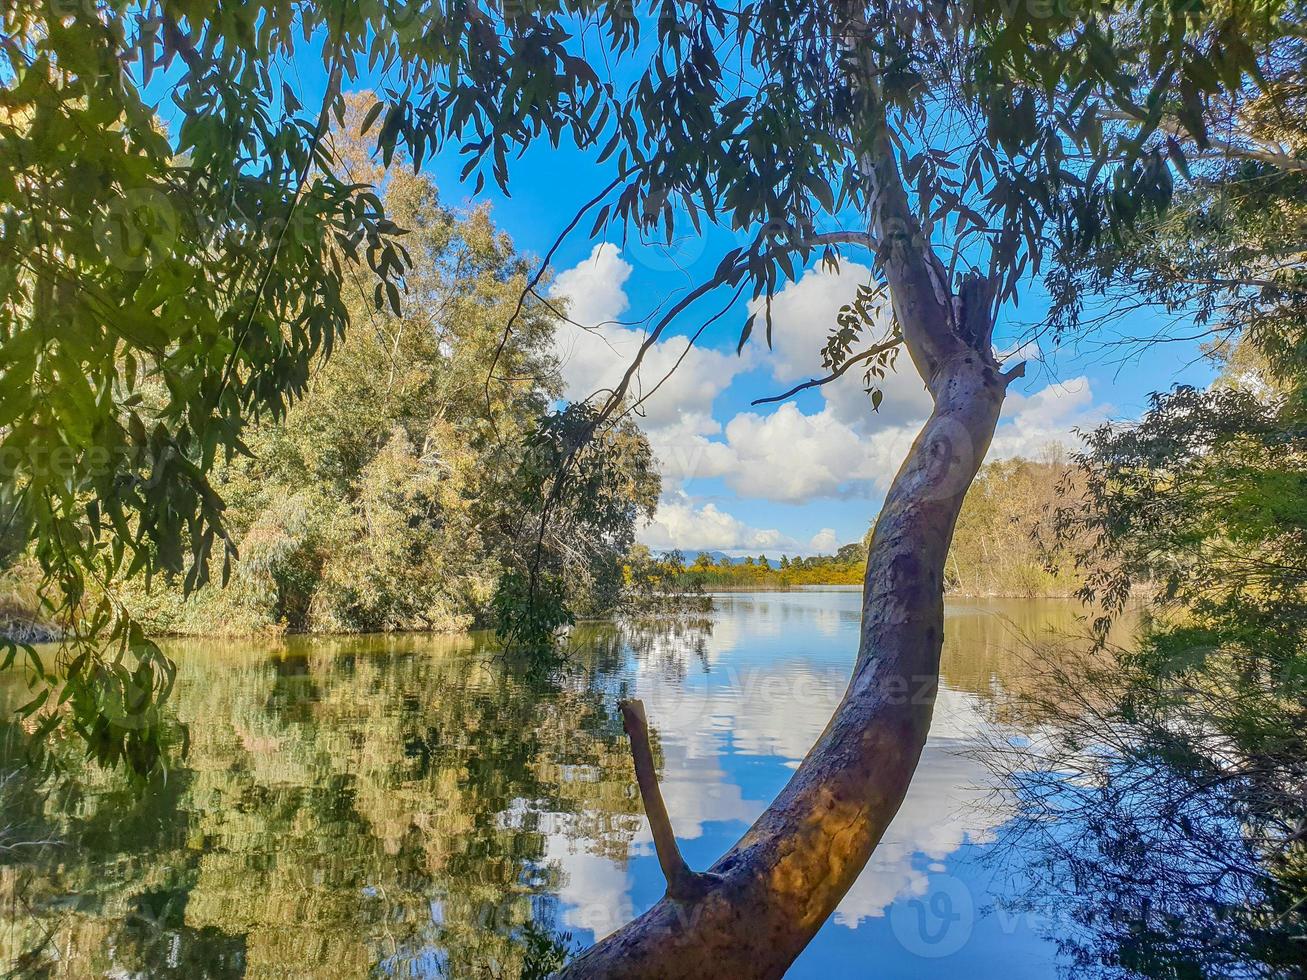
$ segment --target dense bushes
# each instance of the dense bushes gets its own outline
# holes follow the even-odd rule
[[[561,388],[552,346],[557,313],[527,290],[529,265],[481,207],[461,217],[442,205],[432,181],[401,166],[383,174],[355,136],[371,97],[358,95],[332,143],[358,179],[377,183],[412,261],[405,294],[387,299],[357,288],[348,299],[351,328],[283,418],[265,420],[246,431],[245,451],[217,469],[213,482],[226,505],[224,518],[239,552],[225,588],[211,583],[184,597],[180,579],[120,578],[110,588],[147,630],[157,634],[239,634],[262,631],[344,632],[457,629],[500,613],[517,639],[514,622],[524,608],[548,604],[548,632],[575,612],[591,614],[611,608],[621,587],[621,557],[633,540],[636,520],[653,512],[660,485],[646,439],[632,423],[606,428],[587,441],[593,413],[583,405],[556,410]],[[22,563],[9,568],[16,595],[25,581]]]
[[[687,569],[687,577],[705,589],[774,589],[805,585],[836,584],[861,584],[866,558],[866,547],[860,543],[853,543],[841,547],[835,555],[804,557],[782,556],[775,568],[765,555],[745,557],[741,562],[723,558],[715,561],[702,552]]]
[[[1028,597],[1072,595],[1080,585],[1079,571],[1070,567],[1050,567],[1036,531],[1047,522],[1055,508],[1082,505],[1072,468],[1060,447],[1051,446],[1037,459],[1016,458],[994,461],[982,467],[967,496],[958,521],[946,569],[946,590],[959,595]]]

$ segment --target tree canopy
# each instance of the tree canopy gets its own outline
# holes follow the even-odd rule
[[[855,681],[819,744],[744,841],[696,883],[722,898],[665,946],[668,903],[573,967],[578,976],[617,963],[661,977],[694,971],[710,938],[740,962],[760,952],[739,936],[742,920],[770,930],[772,967],[784,968],[851,884],[905,793],[930,721],[930,698],[907,706],[884,693],[896,676],[937,675],[947,543],[1019,365],[1002,370],[993,342],[999,307],[1017,300],[1029,278],[1123,236],[1170,205],[1177,174],[1208,152],[1275,153],[1210,131],[1214,105],[1269,93],[1264,63],[1296,50],[1297,9],[1278,0],[1200,6],[1147,3],[1091,8],[1039,4],[912,2],[814,4],[769,0],[737,6],[704,0],[496,3],[199,2],[182,10],[159,2],[72,10],[26,1],[6,8],[0,161],[0,247],[13,259],[0,281],[6,537],[31,542],[77,635],[110,634],[118,656],[66,655],[63,690],[101,757],[148,765],[168,666],[111,596],[86,609],[87,578],[170,571],[194,587],[207,581],[209,553],[231,539],[211,474],[242,451],[249,423],[282,416],[351,321],[344,299],[354,267],[368,265],[374,306],[398,312],[410,251],[375,191],[353,179],[323,137],[345,114],[344,82],[374,68],[389,80],[360,122],[386,165],[404,151],[418,168],[435,153],[465,153],[464,177],[511,187],[509,156],[539,140],[572,142],[593,155],[597,192],[566,229],[671,236],[677,227],[725,226],[746,238],[649,326],[644,351],[690,312],[700,334],[743,295],[759,302],[737,339],[771,338],[770,299],[815,257],[831,263],[856,248],[870,255],[876,279],[841,315],[823,352],[832,377],[858,365],[877,408],[879,379],[905,348],[935,407],[890,491],[869,547],[867,604]],[[540,519],[524,590],[503,597],[530,633],[553,628],[562,612],[536,604],[560,574],[542,563],[550,519],[579,502],[629,513],[626,475],[582,468],[630,410],[638,356],[613,391],[540,429],[537,450],[563,478],[523,499],[523,512]],[[272,67],[305,54],[322,59],[327,80],[321,105],[305,109]],[[167,398],[147,407],[143,385],[160,384]],[[153,91],[169,93],[166,112],[149,106]],[[888,324],[874,314],[883,294],[892,315]]]
[[[767,296],[815,251],[864,244],[883,262],[924,263],[941,289],[972,269],[994,280],[999,298],[1014,298],[1026,272],[1040,269],[1049,236],[1092,241],[1169,199],[1172,160],[1182,167],[1186,151],[1171,129],[1207,147],[1205,101],[1258,77],[1257,54],[1281,36],[1282,3],[1243,3],[1216,10],[1150,5],[1115,12],[1008,5],[754,3],[739,8],[700,0],[667,3],[319,4],[269,0],[255,4],[202,3],[182,11],[157,3],[89,8],[18,2],[5,12],[0,245],[11,258],[3,281],[5,484],[11,534],[35,539],[69,609],[78,605],[87,573],[184,569],[194,585],[207,580],[210,549],[225,539],[221,500],[206,480],[216,458],[239,452],[247,420],[282,413],[347,325],[348,265],[366,262],[376,276],[375,301],[396,306],[408,257],[376,194],[323,144],[330,120],[345,117],[344,83],[373,68],[395,80],[362,119],[386,164],[405,147],[417,168],[435,152],[467,153],[466,175],[508,183],[510,153],[540,138],[592,148],[614,179],[593,201],[594,234],[611,222],[648,234],[709,221],[750,232],[750,244],[724,255],[715,280],[686,296],[651,330],[650,343],[694,300],[721,284]],[[304,107],[272,66],[308,51],[322,59],[328,83],[320,106]],[[896,344],[891,336],[870,356],[845,337],[829,354],[833,369],[856,356],[883,372]],[[169,400],[143,417],[135,400],[146,377],[164,384]],[[944,264],[921,244],[952,247]],[[625,403],[630,373],[606,411]],[[112,607],[86,618],[115,622]],[[875,204],[870,232],[860,216]],[[584,47],[597,34],[599,57]]]
[[[1069,269],[1063,299],[1125,285],[1133,299],[1193,312],[1221,373],[1209,388],[1184,386],[1156,394],[1142,418],[1089,432],[1073,464],[1077,498],[1056,508],[1048,531],[1086,573],[1081,596],[1100,607],[1100,636],[1129,603],[1148,598],[1150,617],[1136,644],[1106,647],[1081,668],[1052,677],[1051,754],[1016,780],[1035,826],[1054,818],[1081,829],[1055,840],[1035,832],[1058,901],[1086,929],[1067,944],[1079,965],[1110,975],[1290,976],[1301,970],[1307,885],[1303,797],[1307,692],[1307,450],[1304,379],[1307,375],[1307,281],[1304,264],[1304,63],[1283,58],[1266,66],[1270,94],[1228,106],[1238,130],[1262,150],[1207,166],[1171,209],[1120,243],[1094,250]]]

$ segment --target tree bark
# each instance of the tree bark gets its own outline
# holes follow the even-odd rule
[[[1008,380],[988,352],[963,341],[953,329],[939,323],[932,348],[934,409],[892,484],[874,532],[866,567],[860,647],[849,688],[827,727],[783,791],[743,838],[710,869],[711,883],[701,896],[687,900],[667,896],[645,913],[584,953],[558,974],[566,978],[765,978],[781,976],[833,911],[857,877],[904,799],[930,727],[943,633],[943,573],[951,538],[963,498],[983,459],[996,426]]]

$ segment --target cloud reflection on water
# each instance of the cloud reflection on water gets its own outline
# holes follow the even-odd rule
[[[757,817],[822,731],[843,694],[857,643],[860,597],[857,591],[737,595],[718,598],[712,629],[699,658],[680,671],[667,669],[675,654],[674,643],[651,644],[630,669],[631,694],[644,700],[662,752],[661,785],[674,828],[684,844],[709,836],[722,852]],[[982,695],[950,685],[946,664],[930,738],[908,796],[876,852],[833,916],[834,923],[853,930],[870,918],[882,918],[895,902],[926,894],[932,874],[946,870],[964,848],[990,842],[1007,815],[991,803],[987,770],[965,752],[990,725]],[[548,853],[566,876],[560,895],[566,907],[562,917],[568,928],[589,930],[598,939],[640,911],[634,898],[637,873],[657,874],[652,855],[648,825],[642,820],[629,846],[627,864],[588,852],[561,831],[549,841]]]

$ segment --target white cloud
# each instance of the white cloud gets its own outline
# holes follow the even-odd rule
[[[634,917],[634,909],[630,894],[631,878],[629,871],[601,855],[593,853],[564,830],[550,828],[554,832],[546,832],[544,861],[557,867],[561,873],[558,896],[565,907],[562,920],[566,928],[592,931],[596,939],[605,936]],[[541,822],[548,825],[551,814],[544,814]]]
[[[882,381],[884,396],[879,412],[872,412],[861,372],[856,369],[820,389],[824,404],[820,410],[807,414],[790,401],[768,413],[741,412],[723,427],[728,451],[714,457],[711,475],[722,475],[733,490],[743,496],[796,503],[827,497],[878,497],[886,489],[931,408],[931,399],[904,351],[895,370]],[[773,350],[769,366],[780,387],[826,373],[819,354],[842,306],[854,297],[857,286],[871,280],[869,267],[845,261],[836,273],[817,265],[781,291],[773,302]],[[1073,429],[1091,426],[1106,418],[1111,406],[1096,403],[1087,378],[1050,384],[1030,395],[1010,393],[988,459],[1037,455],[1050,443],[1071,443]],[[1012,355],[1035,360],[1039,351],[1029,344]]]
[[[839,548],[840,544],[836,531],[831,528],[823,528],[811,538],[809,546],[812,551],[821,554],[832,554]]]
[[[655,519],[642,530],[639,536],[642,542],[654,549],[713,550],[756,553],[760,549],[795,551],[800,547],[795,540],[775,529],[754,528],[721,509],[714,503],[697,504],[686,494],[678,492],[663,497]]]
[[[1003,418],[996,432],[988,455],[989,459],[1009,458],[1017,456],[1036,457],[1051,444],[1071,445],[1075,440],[1072,430],[1089,428],[1105,420],[1111,411],[1111,405],[1104,403],[1096,403],[1090,382],[1086,377],[1082,376],[1067,381],[1050,384],[1030,395],[1009,392],[1004,408]]]
[[[715,503],[695,502],[682,490],[686,480],[720,478],[738,497],[801,505],[820,499],[862,498],[874,503],[883,495],[931,408],[931,400],[905,353],[900,354],[899,369],[883,380],[884,398],[879,412],[873,412],[858,369],[819,389],[821,407],[805,411],[793,402],[738,413],[723,423],[712,413],[717,398],[741,372],[766,363],[777,391],[825,372],[819,355],[840,310],[872,276],[869,267],[846,261],[837,272],[814,266],[779,292],[773,302],[773,351],[753,343],[743,357],[706,348],[686,349],[686,338],[676,337],[654,344],[644,357],[636,396],[662,384],[643,406],[640,422],[660,462],[666,489],[657,519],[644,529],[640,539],[654,548],[708,549],[738,553],[771,550],[830,552],[837,543],[823,533],[804,543],[777,529],[749,526]],[[560,273],[550,290],[553,297],[568,297],[572,317],[587,327],[561,326],[557,345],[568,396],[576,400],[616,385],[645,338],[644,329],[615,323],[630,308],[626,287],[634,269],[613,243],[601,243],[579,264]],[[1048,385],[1028,395],[1011,392],[988,458],[1037,455],[1051,442],[1071,443],[1071,429],[1092,425],[1105,418],[1110,407],[1096,404],[1088,381],[1084,377]]]
[[[721,431],[712,414],[713,402],[739,372],[747,369],[751,359],[700,347],[687,348],[687,338],[673,337],[656,342],[646,353],[631,392],[636,399],[649,395],[639,409],[640,422],[671,479],[687,479],[690,469],[723,465],[719,459],[715,464],[706,437]],[[586,260],[560,273],[550,288],[550,297],[568,299],[570,317],[582,326],[561,324],[554,340],[568,397],[576,401],[616,387],[647,337],[644,329],[615,323],[630,307],[625,287],[633,268],[612,243],[598,243]]]
[[[718,439],[708,437],[720,433],[721,425],[708,414],[686,414],[671,424],[652,428],[644,418],[639,420],[658,459],[666,485],[670,487],[691,479],[722,476],[735,465],[735,459],[730,447]]]
[[[567,298],[569,305],[568,314],[574,320],[589,327],[602,327],[615,320],[629,308],[629,301],[624,288],[633,268],[631,264],[622,259],[618,247],[607,242],[594,245],[589,257],[577,265],[559,273],[551,285],[550,296],[556,298]]]
[[[789,503],[802,503],[823,498],[878,497],[887,489],[923,423],[924,416],[894,423],[887,418],[882,424],[849,422],[831,402],[818,411],[806,413],[789,401],[768,414],[741,412],[724,427],[725,444],[713,443],[700,458],[703,475],[722,476],[729,487],[740,496]],[[1083,377],[1049,385],[1027,396],[1011,392],[987,458],[1036,457],[1051,443],[1070,445],[1074,440],[1073,429],[1090,427],[1105,419],[1112,407],[1096,402],[1088,379]]]
[[[818,264],[779,292],[772,303],[773,347],[769,366],[782,389],[809,378],[826,376],[830,370],[822,365],[821,351],[836,324],[839,309],[855,297],[857,287],[873,281],[870,267],[846,261],[834,272]],[[924,420],[931,408],[930,398],[905,353],[901,353],[897,369],[880,382],[885,394],[879,412],[872,411],[864,382],[864,372],[856,367],[819,390],[836,418],[863,433],[877,431],[887,426]],[[861,340],[866,346],[886,336],[889,324],[888,305],[876,329]],[[755,303],[752,308],[761,310],[761,303]]]
[[[721,476],[732,491],[743,497],[795,504],[825,498],[877,498],[886,490],[923,423],[925,415],[896,422],[866,413],[870,421],[851,421],[830,401],[822,409],[807,414],[791,401],[766,414],[750,411],[739,413],[724,426],[724,440],[702,440],[694,452],[683,457],[690,464],[681,471],[693,476]],[[1049,385],[1028,396],[1011,393],[987,459],[1037,455],[1051,443],[1069,444],[1075,440],[1071,430],[1091,426],[1106,418],[1111,406],[1096,403],[1088,380],[1082,377]]]
[[[802,503],[821,498],[856,497],[876,498],[885,490],[930,407],[930,398],[906,359],[900,371],[892,373],[881,383],[886,393],[879,412],[873,412],[860,370],[855,370],[819,389],[824,405],[816,412],[804,412],[792,401],[773,408],[738,413],[725,424],[719,437],[705,431],[679,438],[675,446],[685,464],[669,469],[684,477],[720,477],[740,496],[777,502]],[[816,266],[779,292],[772,303],[773,349],[766,360],[778,390],[826,373],[820,353],[843,305],[853,299],[858,285],[870,281],[870,268],[847,261],[835,272]]]
[[[739,413],[726,425],[725,434],[732,461],[722,474],[729,487],[741,496],[798,504],[820,498],[873,497],[884,491],[915,435],[916,424],[889,425],[865,434],[842,419],[830,406],[808,415],[792,403],[785,403],[769,414]]]
[[[724,425],[725,451],[715,449],[705,475],[721,476],[739,496],[798,504],[822,498],[879,497],[889,484],[931,408],[931,398],[903,352],[898,370],[883,380],[884,398],[879,412],[872,412],[861,373],[856,370],[819,389],[824,403],[817,412],[804,412],[792,401],[766,412],[745,411]],[[869,268],[845,262],[837,273],[813,267],[779,293],[774,302],[772,372],[779,387],[824,373],[819,353],[842,305],[852,298],[858,285],[869,281]],[[1039,454],[1049,443],[1073,441],[1072,429],[1095,424],[1108,416],[1109,406],[1096,404],[1088,380],[1084,377],[1049,385],[1030,395],[1011,393],[989,454],[990,459]]]

